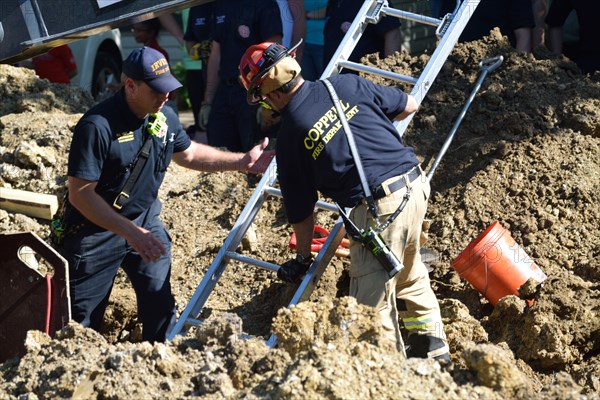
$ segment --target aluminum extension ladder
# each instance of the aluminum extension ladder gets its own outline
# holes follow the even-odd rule
[[[388,0],[366,0],[362,6],[334,55],[322,74],[321,79],[337,74],[344,68],[382,76],[391,79],[408,83],[414,85],[411,93],[420,105],[476,8],[480,0],[458,0],[455,10],[441,19],[424,16],[388,7]],[[436,33],[438,44],[430,59],[419,77],[415,78],[347,61],[369,23],[377,24],[383,16],[391,16],[436,27]],[[281,191],[274,187],[277,181],[276,168],[276,158],[271,163],[225,241],[175,325],[167,333],[167,339],[171,340],[178,334],[182,334],[189,326],[198,326],[202,324],[198,317],[208,298],[231,260],[237,261],[250,265],[275,272],[279,269],[278,265],[249,257],[235,252],[268,196],[282,197]],[[288,307],[308,299],[346,233],[341,217],[337,219],[328,237],[292,298]],[[398,134],[401,139],[413,115],[404,120],[395,122]],[[334,204],[318,201],[315,208],[336,212],[337,208]],[[276,336],[272,334],[266,343],[272,348],[276,342]]]

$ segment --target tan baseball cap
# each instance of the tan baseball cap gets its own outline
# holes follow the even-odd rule
[[[260,88],[260,94],[265,95],[273,91],[288,83],[298,75],[301,71],[301,67],[295,59],[289,56],[287,56],[279,62],[269,71]]]

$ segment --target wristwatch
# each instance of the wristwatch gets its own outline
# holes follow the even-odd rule
[[[296,256],[295,261],[296,261],[304,265],[310,265],[313,261],[313,260],[312,256],[306,257],[299,253],[297,253]]]

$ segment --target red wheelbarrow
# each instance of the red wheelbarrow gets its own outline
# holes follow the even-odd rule
[[[31,232],[0,234],[0,248],[2,252],[0,263],[0,315],[0,362],[15,357],[21,357],[25,352],[24,342],[28,330],[40,330],[52,336],[70,321],[70,306],[67,261],[35,234]]]

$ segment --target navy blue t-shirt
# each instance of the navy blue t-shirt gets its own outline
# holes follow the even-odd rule
[[[90,109],[80,120],[75,128],[68,158],[68,175],[97,183],[95,191],[111,205],[125,184],[148,134],[144,129],[146,120],[137,118],[130,110],[124,98],[124,90]],[[120,210],[114,209],[127,218],[134,219],[150,207],[157,197],[158,191],[174,153],[186,150],[191,145],[191,140],[182,127],[177,116],[170,107],[163,107],[162,112],[166,116],[168,129],[163,135],[151,136],[153,141],[149,157],[130,193],[129,201]],[[75,224],[84,218],[74,209],[69,217],[71,223]]]
[[[596,30],[597,19],[600,14],[600,2],[587,0],[554,0],[551,4],[545,20],[549,27],[556,27],[563,26],[571,11],[575,10],[576,12],[579,24],[579,40],[577,46],[577,55],[588,57],[595,61],[596,66],[600,65],[600,45],[598,41],[599,36]]]
[[[184,35],[184,40],[194,42],[201,42],[205,40],[211,39],[211,29],[213,13],[214,3],[207,3],[197,6],[191,7],[189,11],[187,29]]]
[[[349,28],[363,4],[362,0],[329,0],[326,11],[326,23],[324,29],[324,49],[323,60],[325,66],[329,63]],[[393,29],[398,29],[401,25],[397,17],[384,16],[377,24],[369,24],[362,35],[349,58],[349,61],[359,62],[362,57],[368,54],[380,53],[380,57],[383,57],[384,45],[384,35],[389,31]],[[356,73],[351,70],[343,70],[343,72],[352,73]]]
[[[284,198],[284,203],[289,223],[299,223],[312,213],[319,191],[344,207],[351,207],[357,204],[364,196],[360,180],[348,144],[347,138],[327,89],[323,82],[306,81],[282,112],[282,122],[277,139],[277,163],[280,184]],[[369,187],[373,189],[387,179],[405,173],[419,163],[412,149],[403,145],[391,120],[405,109],[408,96],[398,88],[377,85],[356,75],[344,74],[329,78],[337,92],[357,145]]]
[[[219,78],[225,80],[235,79],[239,76],[238,67],[242,56],[248,47],[254,44],[261,43],[274,36],[282,34],[282,22],[279,8],[275,0],[221,0],[215,3],[213,33],[214,40],[220,44],[221,56],[219,70]]]
[[[499,27],[502,34],[507,36],[512,46],[516,46],[516,37],[513,31],[520,28],[531,28],[535,26],[532,5],[530,0],[481,0],[465,28],[459,39],[462,42],[466,42],[478,40],[488,35],[493,28]]]

